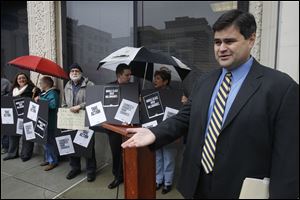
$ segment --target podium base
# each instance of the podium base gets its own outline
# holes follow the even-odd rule
[[[137,148],[127,148],[123,149],[123,159],[124,181],[124,187],[125,199],[156,199],[156,179],[155,175],[156,173],[156,169],[155,152],[153,152],[147,147],[141,147]],[[125,141],[133,135],[126,132],[126,128],[138,128],[136,127],[120,125],[115,125],[106,123],[102,123],[102,127],[110,130],[117,133],[121,134],[123,137],[123,141]]]

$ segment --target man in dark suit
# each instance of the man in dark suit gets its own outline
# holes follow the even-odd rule
[[[232,10],[222,15],[213,26],[215,57],[222,68],[201,76],[195,86],[187,104],[181,110],[177,115],[170,118],[153,129],[128,129],[128,132],[137,134],[122,144],[122,148],[145,146],[151,144],[150,148],[156,149],[177,139],[184,133],[188,133],[187,140],[179,182],[178,189],[185,198],[239,198],[243,182],[246,177],[262,179],[266,177],[270,178],[269,192],[270,198],[299,198],[299,85],[286,74],[261,65],[249,54],[255,42],[256,23],[252,14],[236,10]]]

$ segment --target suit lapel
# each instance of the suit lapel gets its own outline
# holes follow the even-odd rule
[[[213,73],[211,78],[210,78],[206,80],[211,80],[209,81],[204,82],[202,87],[205,88],[203,94],[202,92],[200,97],[197,98],[202,99],[201,104],[199,107],[200,108],[201,116],[201,126],[202,124],[201,130],[201,134],[204,134],[208,118],[207,120],[207,117],[208,111],[210,104],[211,98],[216,84],[222,71],[221,69],[217,70]],[[203,137],[202,139],[204,139]]]
[[[263,73],[260,67],[260,64],[255,60],[254,60],[253,64],[249,72],[249,73],[244,81],[230,109],[223,126],[221,131],[223,131],[232,121],[240,111],[250,98],[257,90],[261,84],[261,79],[258,79],[263,76]]]

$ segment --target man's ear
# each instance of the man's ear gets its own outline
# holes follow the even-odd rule
[[[253,48],[254,45],[256,40],[256,33],[254,33],[256,32],[252,33],[249,39],[250,44],[249,42],[250,45],[250,48]]]

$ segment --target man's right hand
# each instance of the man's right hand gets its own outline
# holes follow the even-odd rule
[[[132,147],[143,147],[151,144],[154,143],[154,142],[156,138],[154,134],[148,129],[144,128],[130,128],[126,130],[128,131],[126,132],[130,133],[134,133],[135,134],[121,145],[123,148]]]

